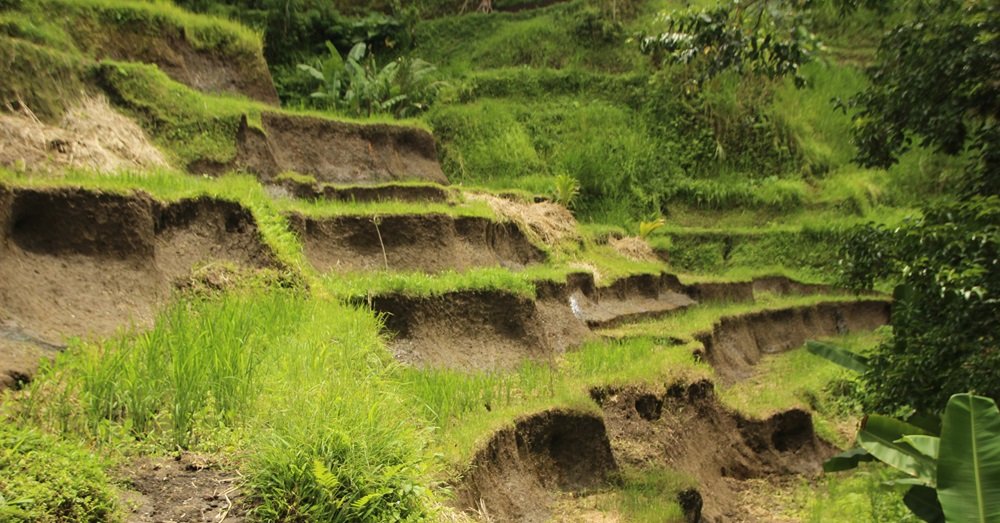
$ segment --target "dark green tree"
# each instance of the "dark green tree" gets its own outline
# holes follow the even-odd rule
[[[890,413],[910,407],[925,412],[933,412],[941,408],[952,394],[969,391],[1000,400],[1000,306],[1000,197],[970,197],[966,201],[938,204],[924,210],[924,216],[898,228],[871,225],[853,230],[845,247],[843,266],[850,283],[869,286],[877,279],[886,278],[897,281],[892,319],[893,335],[875,351],[869,361],[870,369],[863,375],[865,407],[875,412]]]
[[[997,126],[1000,108],[1000,3],[995,0],[937,0],[920,6],[913,20],[897,26],[882,39],[874,65],[868,69],[869,86],[849,102],[854,109],[855,137],[859,162],[866,166],[889,167],[916,142],[950,155],[969,155],[970,161],[964,191],[982,194],[1000,194],[1000,130]]]

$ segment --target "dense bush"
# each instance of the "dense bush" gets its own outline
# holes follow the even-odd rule
[[[871,359],[871,370],[865,375],[867,407],[878,412],[891,412],[904,406],[931,412],[942,407],[952,394],[969,391],[997,399],[1000,395],[1000,317],[1000,197],[972,198],[966,202],[942,204],[929,208],[924,217],[894,229],[873,225],[853,230],[844,249],[843,272],[848,282],[869,288],[877,277],[897,280],[893,318],[893,337],[878,348]]]

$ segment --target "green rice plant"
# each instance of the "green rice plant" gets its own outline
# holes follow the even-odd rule
[[[139,437],[145,436],[159,428],[154,425],[159,418],[167,419],[172,443],[184,449],[191,446],[197,415],[211,407],[224,423],[233,424],[247,419],[248,410],[259,392],[257,367],[265,351],[269,349],[268,338],[281,332],[263,334],[257,328],[260,321],[273,322],[276,327],[287,325],[296,297],[286,292],[275,292],[266,298],[250,300],[236,296],[225,296],[218,300],[184,300],[166,310],[151,331],[133,336],[125,335],[105,343],[84,347],[75,371],[80,383],[80,398],[86,406],[86,424],[93,435],[104,421],[126,422]]]
[[[268,370],[257,406],[249,444],[255,451],[248,465],[251,493],[256,502],[254,516],[264,521],[309,520],[334,521],[389,521],[416,520],[427,515],[435,495],[428,487],[434,464],[423,452],[428,435],[425,422],[399,395],[402,388],[398,368],[379,336],[379,324],[370,311],[345,306],[316,297],[302,302],[291,322],[294,327],[265,362]],[[318,460],[337,480],[316,475]]]

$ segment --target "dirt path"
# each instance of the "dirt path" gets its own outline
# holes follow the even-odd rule
[[[241,523],[246,520],[246,508],[243,503],[242,485],[244,480],[240,474],[221,469],[207,458],[192,454],[185,454],[172,458],[143,458],[133,464],[123,473],[133,490],[126,493],[124,502],[130,509],[126,519],[130,523]]]

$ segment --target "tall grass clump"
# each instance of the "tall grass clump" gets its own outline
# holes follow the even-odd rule
[[[802,159],[802,169],[807,174],[822,175],[836,167],[849,164],[853,159],[855,151],[851,141],[851,118],[837,109],[833,100],[847,97],[861,90],[865,84],[863,73],[852,67],[814,62],[804,66],[802,72],[809,82],[805,88],[796,88],[790,78],[780,85],[768,110],[774,117],[789,129]]]
[[[298,298],[292,292],[275,292],[249,299],[238,295],[226,295],[217,299],[185,299],[169,307],[149,331],[133,335],[123,335],[102,343],[83,345],[72,364],[73,378],[79,381],[79,398],[87,432],[95,435],[106,421],[122,423],[138,437],[147,437],[161,431],[167,433],[172,446],[188,448],[197,443],[195,424],[198,417],[206,413],[217,416],[220,422],[230,425],[246,421],[260,392],[259,367],[265,355],[292,324]]]
[[[255,453],[249,468],[256,518],[267,521],[417,521],[430,513],[434,494],[429,489],[433,461],[423,453],[428,437],[425,421],[400,397],[399,366],[386,349],[379,333],[379,321],[370,311],[313,298],[297,310],[294,330],[267,362],[268,371],[258,408],[262,413],[253,432]]]
[[[256,517],[264,521],[413,521],[431,514],[437,494],[429,478],[435,462],[425,455],[427,422],[399,397],[399,369],[380,338],[380,321],[371,312],[289,289],[246,290],[209,298],[187,298],[168,308],[148,333],[121,336],[108,343],[83,345],[65,354],[31,386],[30,400],[20,407],[22,417],[51,428],[128,446],[139,440],[152,449],[214,449],[221,441],[233,446],[233,466],[245,470]],[[73,408],[58,408],[68,402]]]

